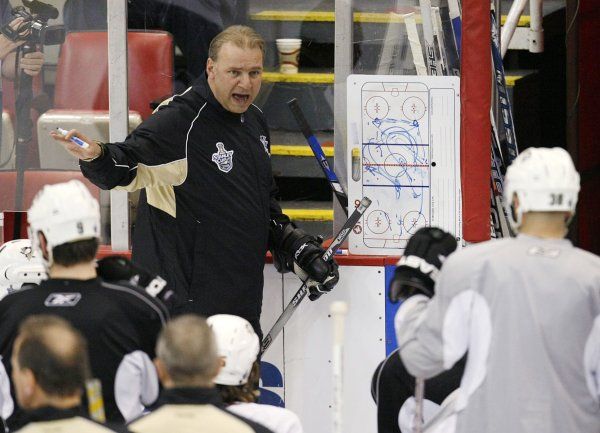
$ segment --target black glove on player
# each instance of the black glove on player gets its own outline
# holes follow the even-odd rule
[[[438,228],[432,227],[426,227],[420,229],[409,239],[404,254],[398,262],[392,279],[389,286],[389,296],[391,302],[398,302],[416,294],[423,294],[429,297],[433,297],[435,281],[446,257],[456,250],[457,246],[455,238],[450,234]]]

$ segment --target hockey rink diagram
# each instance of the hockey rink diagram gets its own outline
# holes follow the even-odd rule
[[[351,252],[361,254],[401,254],[409,238],[421,227],[436,225],[461,237],[460,219],[459,108],[459,80],[453,77],[402,76],[403,82],[397,82],[398,77],[353,75],[348,78],[349,183],[349,198],[353,201],[367,195],[374,203],[350,236]]]

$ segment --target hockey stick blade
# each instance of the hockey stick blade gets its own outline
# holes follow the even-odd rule
[[[310,147],[328,181],[333,192],[344,211],[348,216],[348,198],[341,185],[338,178],[335,173],[330,167],[321,145],[311,129],[301,109],[297,99],[294,98],[287,103]]]
[[[273,341],[282,330],[298,306],[307,294],[307,290],[306,281],[305,280],[270,330],[263,339],[261,346],[261,354],[263,354],[270,346]],[[328,261],[340,247],[359,220],[364,214],[367,209],[371,204],[371,200],[367,197],[363,197],[358,206],[350,216],[322,256],[323,260]]]

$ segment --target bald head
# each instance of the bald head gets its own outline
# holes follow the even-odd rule
[[[166,386],[210,385],[217,373],[218,367],[218,360],[216,346],[212,332],[205,319],[194,315],[183,315],[169,322],[162,331],[157,341],[156,352],[159,363],[169,377],[160,376]]]
[[[89,361],[86,342],[82,335],[65,320],[56,316],[48,315],[29,316],[21,325],[13,350],[13,375],[25,375],[32,378],[34,385],[27,385],[38,387],[45,395],[53,397],[69,397],[81,395],[85,382],[89,375]],[[19,381],[16,377],[17,395],[19,398]]]

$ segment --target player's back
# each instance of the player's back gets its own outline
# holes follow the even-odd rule
[[[595,433],[600,431],[599,383],[597,373],[600,367],[600,258],[573,247],[568,240],[549,240],[520,235],[517,239],[495,241],[469,248],[446,263],[444,271],[450,277],[444,282],[444,286],[463,285],[460,281],[469,281],[468,287],[475,293],[465,311],[470,310],[469,360],[461,384],[461,392],[468,400],[467,407],[458,419],[458,432],[486,431],[492,433],[509,431],[514,433],[563,432]],[[464,294],[454,293],[454,299],[459,303],[459,297]]]
[[[158,396],[158,381],[151,363],[157,336],[168,317],[168,313],[162,304],[135,287],[125,284],[107,283],[97,279],[83,281],[55,279],[43,281],[39,287],[34,287],[9,295],[0,302],[0,350],[7,377],[10,377],[10,355],[20,322],[29,315],[40,314],[54,314],[69,320],[87,338],[93,375],[101,380],[107,419],[120,422],[124,417],[129,419],[138,415],[141,411],[140,397],[149,405]],[[18,414],[8,422],[18,426]],[[1,399],[5,401],[11,396],[3,395]]]

